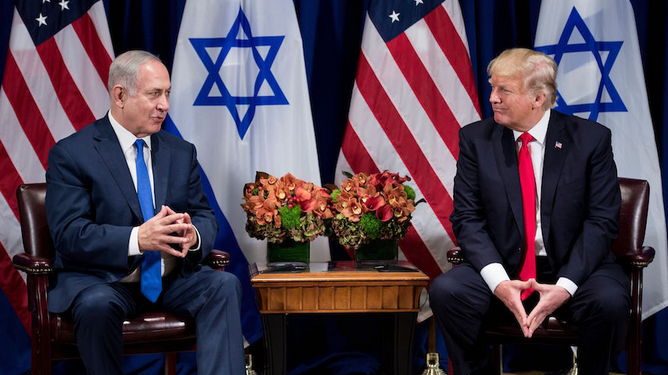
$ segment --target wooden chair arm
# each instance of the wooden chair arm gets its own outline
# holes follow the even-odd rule
[[[447,261],[454,265],[458,265],[464,262],[463,254],[461,252],[461,248],[459,247],[454,247],[447,252]]]
[[[632,252],[620,257],[623,263],[635,268],[646,268],[653,260],[655,255],[655,251],[652,247],[644,246],[640,252]],[[460,247],[455,247],[447,252],[447,260],[454,265],[462,264],[464,260]]]
[[[12,260],[15,267],[18,269],[31,275],[48,274],[53,273],[52,265],[50,260],[45,258],[35,256],[25,253],[15,254]],[[212,250],[205,262],[205,264],[210,265],[213,269],[222,270],[230,264],[230,256],[227,252],[219,250]]]
[[[214,249],[210,253],[204,263],[216,270],[224,271],[225,267],[229,265],[230,261],[230,256],[228,252]]]
[[[12,259],[14,266],[18,269],[24,272],[29,275],[49,274],[53,272],[51,261],[49,259],[35,256],[25,253],[21,253],[15,255]]]
[[[647,246],[643,246],[640,252],[636,251],[630,252],[624,255],[619,257],[624,264],[628,265],[633,268],[637,268],[641,269],[646,267],[654,260],[655,252],[654,248]]]

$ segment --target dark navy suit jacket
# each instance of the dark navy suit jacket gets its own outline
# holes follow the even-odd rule
[[[541,228],[549,261],[557,277],[566,277],[579,286],[601,263],[615,261],[610,249],[617,232],[618,213],[621,200],[611,143],[611,132],[602,125],[552,110],[546,136],[541,193]],[[523,221],[521,193],[517,163],[517,152],[512,130],[496,123],[491,118],[463,127],[460,133],[460,151],[454,185],[454,211],[451,219],[457,239],[466,260],[478,271],[490,263],[501,263],[511,278],[517,278],[522,258]]]
[[[128,246],[130,234],[133,227],[141,224],[143,220],[136,192],[127,163],[109,120],[106,116],[78,132],[58,142],[50,152],[47,179],[46,207],[49,226],[56,250],[55,266],[58,274],[53,281],[48,300],[49,310],[53,312],[65,312],[80,291],[93,284],[117,281],[130,273],[139,263],[140,256],[128,257]],[[201,251],[191,251],[185,259],[180,259],[177,268],[173,272],[186,273],[196,271],[200,260],[207,256],[212,248],[217,230],[215,218],[201,189],[199,168],[194,145],[161,131],[151,136],[151,144],[155,207],[167,205],[177,212],[188,212],[200,235]]]

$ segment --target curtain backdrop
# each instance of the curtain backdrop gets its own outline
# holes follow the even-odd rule
[[[333,182],[336,163],[347,118],[351,92],[360,46],[365,7],[365,2],[357,0],[294,0],[303,40],[306,69],[322,180],[324,184]],[[468,0],[460,2],[465,23],[483,116],[489,116],[490,108],[487,99],[489,91],[486,74],[486,66],[490,59],[508,47],[533,47],[540,4],[539,0]],[[176,40],[186,0],[104,0],[115,54],[131,49],[144,49],[159,55],[171,71]],[[668,65],[668,3],[662,1],[632,0],[636,21],[650,108],[663,175],[664,198],[668,189],[668,181],[664,168],[668,168],[668,77],[665,70]],[[668,353],[668,313],[667,308],[645,322],[646,359],[656,366],[651,373],[668,373]],[[0,0],[0,82],[3,74],[13,8],[12,0]],[[0,316],[11,317],[12,312],[6,303],[0,303]],[[332,257],[338,257],[335,249]]]

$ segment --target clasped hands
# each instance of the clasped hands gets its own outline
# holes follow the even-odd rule
[[[186,256],[188,252],[197,242],[197,236],[190,217],[188,213],[177,213],[167,206],[162,206],[159,212],[153,217],[145,222],[139,227],[138,236],[139,250],[143,252],[144,250],[162,251],[171,255],[182,258]]]
[[[493,292],[505,305],[513,314],[521,328],[525,337],[531,338],[534,332],[540,325],[548,315],[552,313],[569,299],[570,295],[568,291],[562,287],[556,285],[539,283],[534,279],[530,279],[526,281],[510,280],[501,282]],[[534,289],[535,293],[539,293],[539,301],[528,316],[520,297],[522,291],[529,288]]]

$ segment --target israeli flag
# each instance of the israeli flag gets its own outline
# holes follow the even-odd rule
[[[613,149],[619,176],[649,180],[650,187],[650,200],[645,245],[655,247],[656,257],[644,273],[643,319],[668,306],[668,275],[667,242],[661,179],[657,151],[647,98],[633,9],[629,0],[610,1],[572,0],[543,0],[541,7],[535,44],[535,48],[553,57],[559,66],[557,78],[558,90],[557,110],[573,114],[599,122],[611,129]]]
[[[261,337],[261,325],[247,266],[253,262],[264,262],[266,258],[266,243],[249,237],[245,230],[246,217],[241,207],[243,185],[254,180],[256,171],[263,171],[278,177],[289,172],[302,179],[321,185],[305,70],[302,41],[292,0],[255,1],[251,0],[199,0],[186,3],[177,43],[173,68],[170,117],[166,123],[166,128],[197,146],[199,161],[203,170],[203,185],[219,222],[220,228],[215,247],[231,253],[231,264],[228,270],[238,276],[244,286],[242,319],[245,339],[252,343]],[[329,261],[329,250],[326,239],[322,238],[311,244],[311,261]]]

